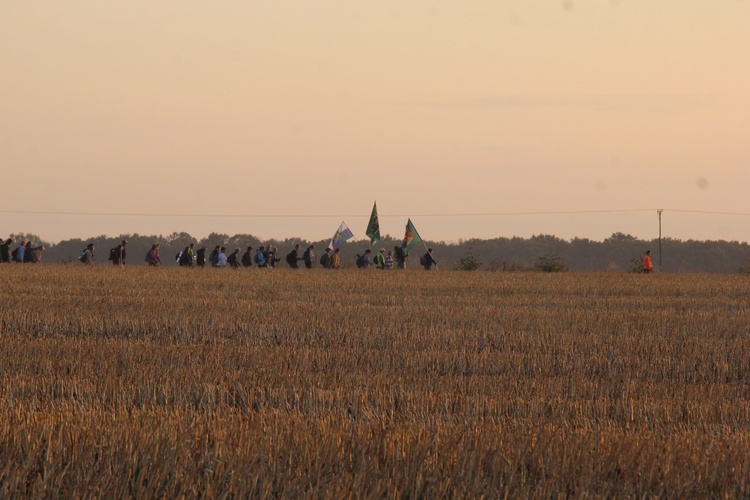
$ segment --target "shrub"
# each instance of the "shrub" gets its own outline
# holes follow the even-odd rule
[[[563,272],[568,270],[568,267],[563,264],[560,256],[552,254],[546,254],[538,259],[537,263],[535,264],[535,268],[541,271],[546,272]]]
[[[474,252],[471,247],[470,247],[466,253],[454,264],[454,270],[471,271],[478,270],[482,266],[482,262],[479,259],[479,254]]]

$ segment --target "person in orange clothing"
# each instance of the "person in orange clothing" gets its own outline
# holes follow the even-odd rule
[[[647,250],[643,259],[643,272],[646,273],[652,273],[653,271],[653,267],[651,257],[651,251]]]

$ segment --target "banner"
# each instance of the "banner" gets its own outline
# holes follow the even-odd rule
[[[333,251],[339,248],[344,242],[353,237],[353,234],[343,220],[333,237],[328,247]]]
[[[369,223],[367,227],[366,234],[371,240],[371,246],[375,246],[380,240],[379,219],[378,221],[377,206],[375,201],[373,208],[371,216]]]
[[[402,244],[402,248],[406,251],[410,250],[413,246],[421,242],[422,240],[410,219],[407,222],[405,234]]]

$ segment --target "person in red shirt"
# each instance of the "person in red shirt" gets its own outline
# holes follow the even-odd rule
[[[648,252],[647,250],[643,259],[643,269],[644,273],[652,273],[653,271],[653,267],[651,257],[651,252],[649,249]]]

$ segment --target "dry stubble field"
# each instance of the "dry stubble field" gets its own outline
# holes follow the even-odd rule
[[[3,265],[0,274],[0,495],[144,497],[160,496],[389,497],[561,495],[592,496],[749,496],[750,488],[750,280],[743,276],[503,273],[224,270],[61,265]]]

